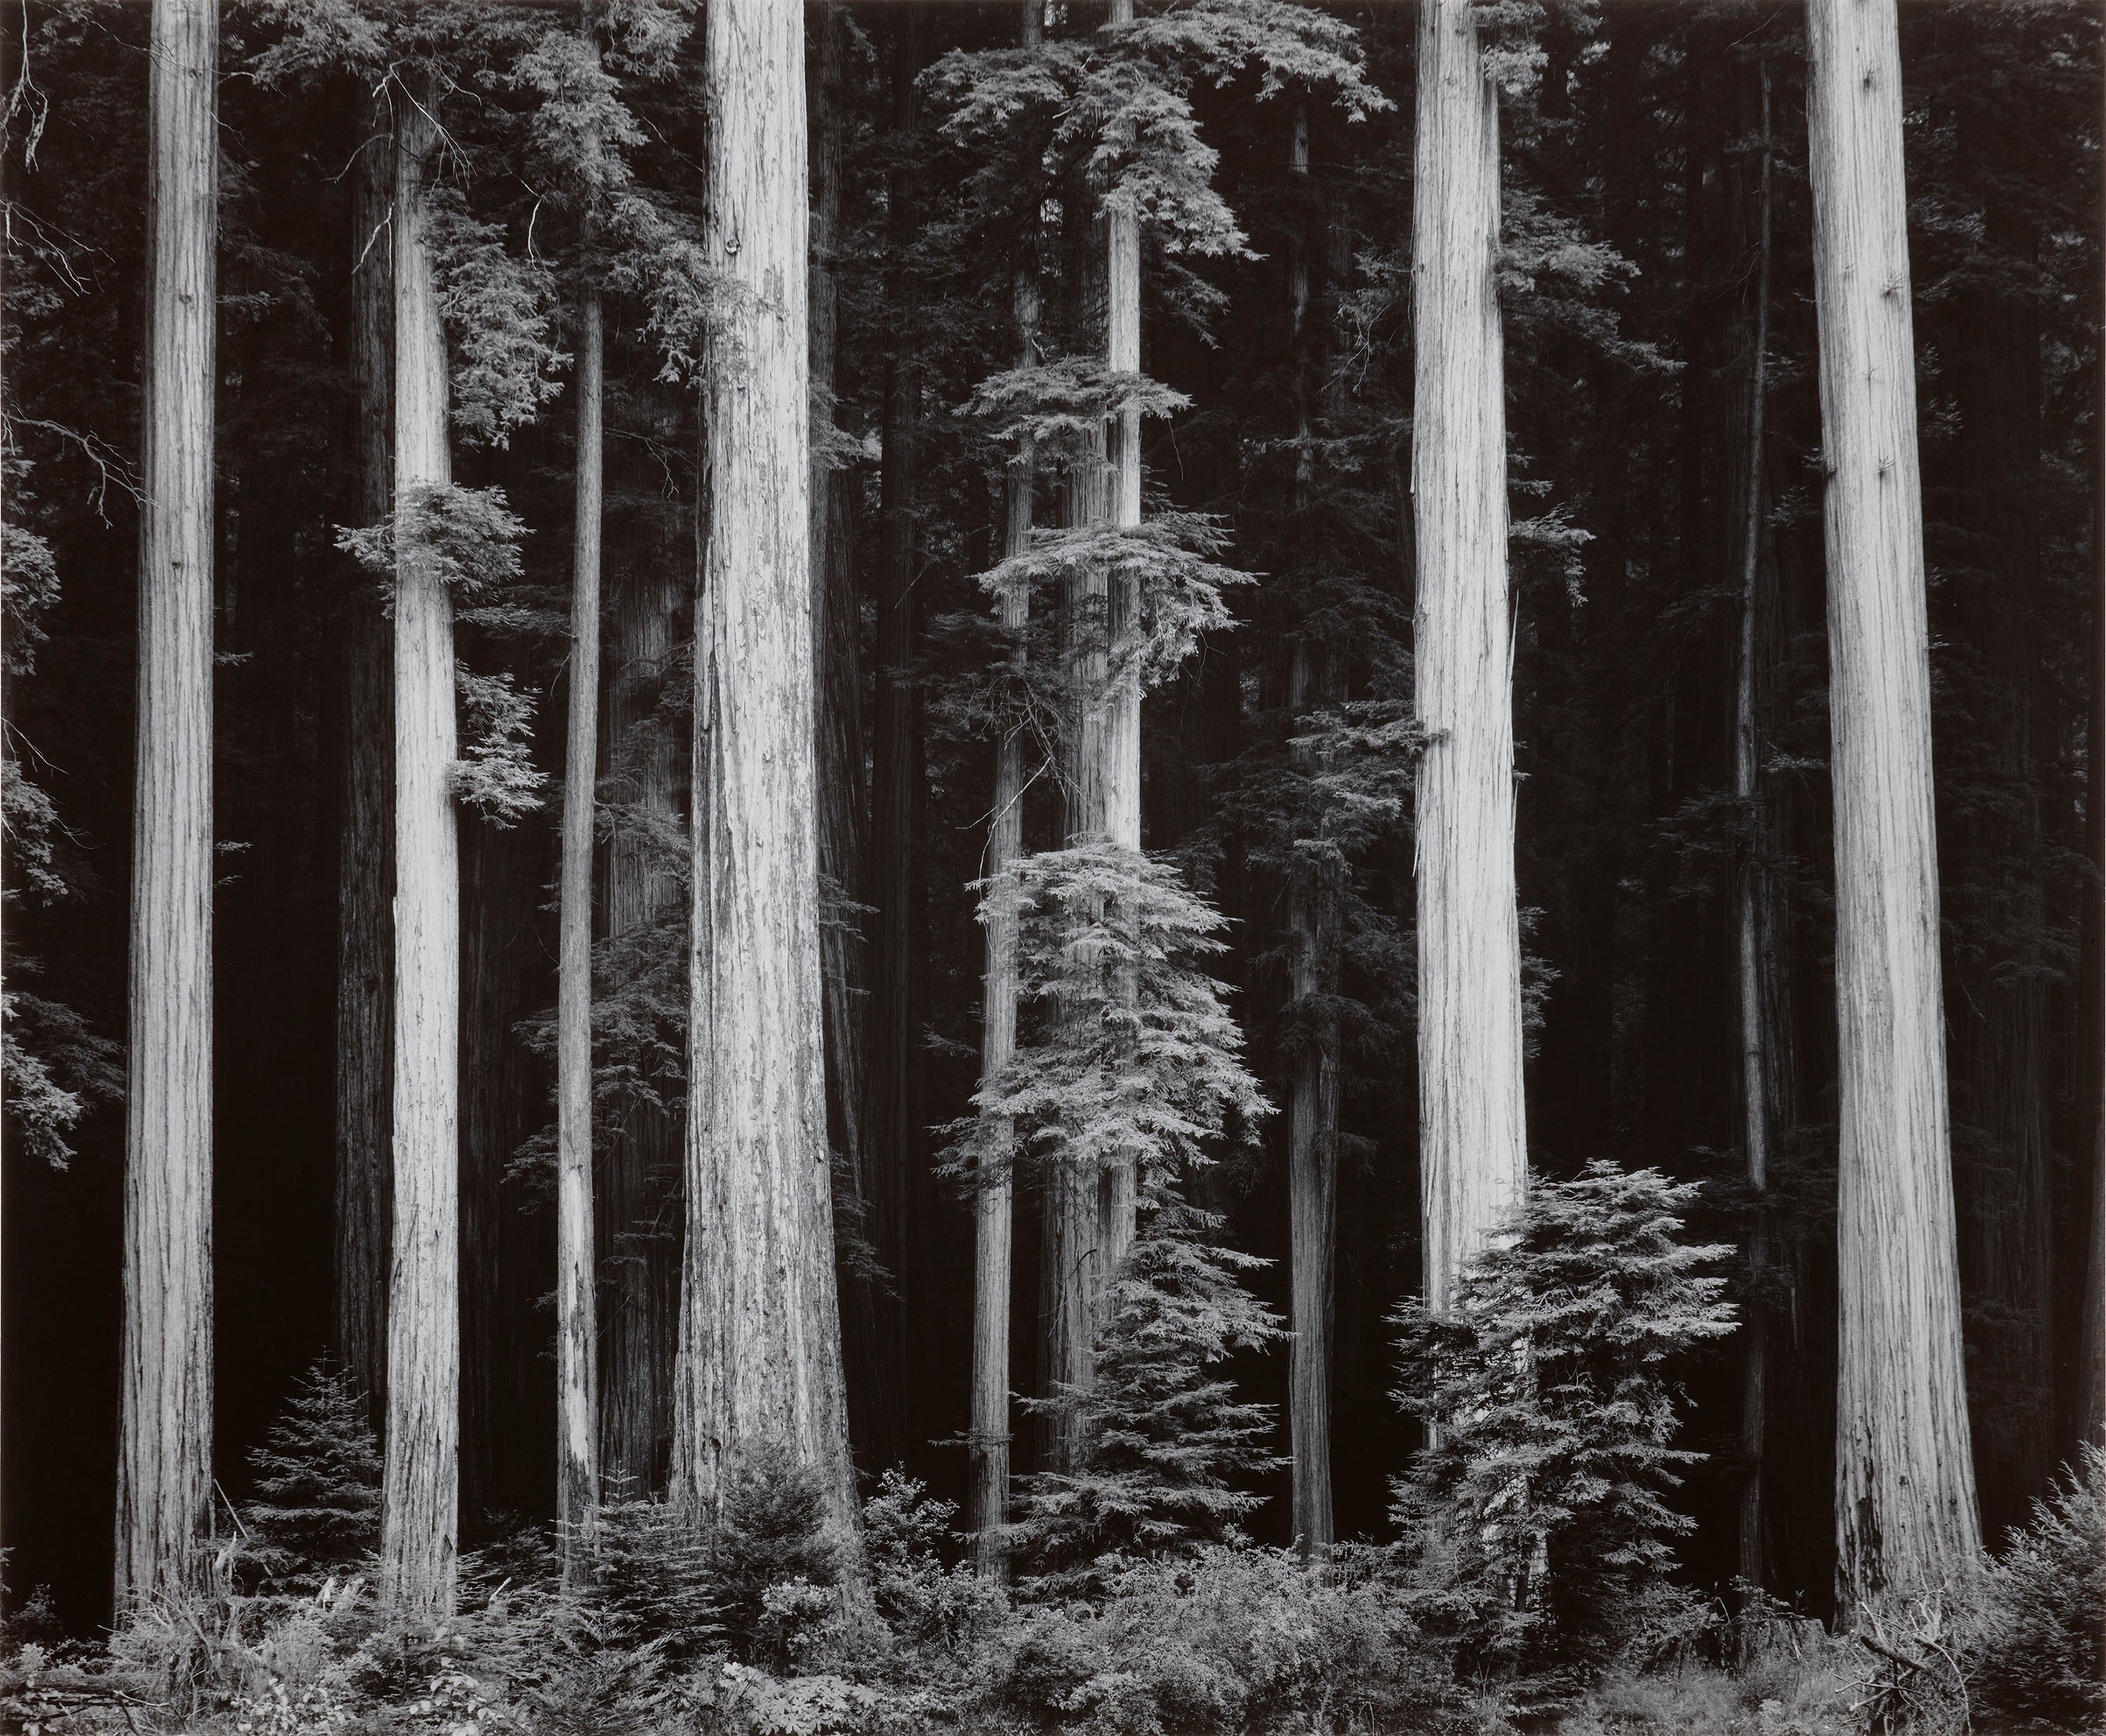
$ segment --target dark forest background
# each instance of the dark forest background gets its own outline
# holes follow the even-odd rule
[[[1552,16],[1541,89],[1508,118],[1505,282],[1529,1130],[1539,1173],[1575,1174],[1590,1158],[1709,1182],[1708,1238],[1732,1240],[1740,1223],[1731,885],[1736,852],[1759,835],[1782,888],[1774,941],[1790,960],[1788,1115],[1776,1177],[1791,1326],[1771,1433],[1773,1590],[1824,1614],[1832,1579],[1834,1077],[1826,661],[1801,28],[1789,7],[1608,4],[1590,36]],[[1992,1537],[2046,1488],[2079,1435],[2079,1346],[2100,1119],[2100,17],[2089,5],[1906,6],[1902,38],[1929,588],[1947,998],[1971,1402],[1985,1527]],[[63,1164],[10,1142],[4,1191],[4,1477],[7,1581],[48,1586],[70,1623],[108,1620],[119,1317],[123,1031],[137,527],[125,480],[138,446],[146,9],[11,5],[3,11],[9,516],[48,541],[58,582],[33,670],[10,663],[9,774],[27,776],[56,810],[50,856],[10,850],[7,968],[16,1028],[87,1111]],[[222,43],[216,908],[217,1475],[243,1501],[245,1460],[332,1333],[333,1055],[345,608],[355,572],[335,527],[357,522],[347,166],[366,125],[347,79],[298,99],[245,74],[275,26],[238,7]],[[1218,184],[1259,258],[1145,262],[1143,366],[1192,407],[1149,433],[1151,498],[1221,515],[1244,570],[1234,630],[1214,635],[1144,710],[1145,843],[1173,853],[1232,921],[1220,970],[1275,1100],[1283,1100],[1306,1004],[1287,981],[1282,860],[1318,822],[1291,766],[1288,648],[1301,634],[1335,647],[1335,698],[1409,693],[1409,300],[1413,13],[1406,6],[1335,7],[1396,107],[1352,125],[1315,104],[1309,174],[1290,175],[1286,114],[1245,82],[1194,92]],[[972,704],[975,581],[1000,557],[1001,470],[973,389],[1013,360],[1006,276],[973,248],[966,201],[979,165],[901,96],[903,70],[1007,42],[1014,7],[849,7],[836,415],[862,596],[865,765],[850,768],[870,859],[839,918],[875,929],[885,905],[904,914],[903,1021],[872,1021],[912,1188],[895,1274],[903,1327],[897,1438],[858,1442],[866,1470],[896,1459],[952,1498],[962,1492],[971,1284],[971,1205],[930,1174],[930,1131],[966,1114],[978,1076],[981,874],[993,758]],[[536,1022],[555,994],[553,803],[502,829],[464,821],[462,1142],[464,1545],[553,1512],[553,1231],[535,1137],[552,1124],[553,1065]],[[1408,830],[1355,840],[1341,980],[1344,1034],[1333,1438],[1339,1535],[1382,1534],[1389,1481],[1416,1443],[1391,1397],[1389,1313],[1418,1283]],[[604,801],[633,801],[635,756],[684,751],[679,639],[691,630],[694,400],[611,321]],[[559,779],[571,419],[559,409],[508,449],[462,456],[459,480],[500,483],[530,529],[522,618],[460,640],[542,702],[534,755]],[[1736,616],[1755,222],[1754,168],[1766,77],[1772,93],[1773,298],[1764,481],[1772,608],[1760,624],[1766,767],[1760,825],[1731,794]],[[1686,1577],[1722,1586],[1735,1572],[1739,1372],[1732,1340],[1696,1370]],[[1212,1173],[1230,1239],[1275,1263],[1249,1281],[1284,1308],[1287,1218],[1279,1117],[1265,1145]],[[1298,509],[1284,257],[1313,218],[1321,378],[1315,488]],[[912,606],[879,644],[888,390],[908,394]],[[699,120],[680,78],[631,96],[652,137],[634,164],[674,208],[700,195]],[[607,958],[637,1029],[681,1016],[674,951]],[[478,208],[523,225],[531,189],[493,173],[471,183]],[[1246,1397],[1284,1397],[1285,1356],[1236,1369]],[[1251,1528],[1288,1540],[1284,1469]],[[1032,1311],[1019,1308],[1015,1384],[1032,1390]],[[1019,1295],[1034,1295],[1036,1235],[1019,1224]],[[671,623],[670,661],[643,656],[647,617]]]

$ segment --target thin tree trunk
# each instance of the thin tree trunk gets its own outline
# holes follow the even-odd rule
[[[859,662],[860,608],[854,583],[848,479],[820,440],[834,433],[838,292],[836,271],[844,164],[844,105],[849,52],[846,8],[827,2],[818,7],[810,84],[811,178],[810,344],[814,442],[811,524],[818,718],[819,840],[829,1140],[835,1156],[836,1215],[854,1240],[838,1249],[850,1438],[865,1469],[880,1468],[894,1457],[901,1433],[897,1383],[881,1366],[880,1279],[858,1245],[867,1235],[875,1176],[867,1124],[865,1023],[872,1004],[869,956],[857,906],[866,891],[866,798]]]
[[[1763,1480],[1769,1349],[1763,1274],[1768,1259],[1768,1190],[1771,1136],[1771,1101],[1761,907],[1768,840],[1760,816],[1756,715],[1764,451],[1772,235],[1770,71],[1767,59],[1759,62],[1762,126],[1758,184],[1757,291],[1750,390],[1735,721],[1735,794],[1746,830],[1736,875],[1735,894],[1744,1155],[1746,1181],[1753,1200],[1746,1243],[1750,1280],[1743,1313],[1742,1451],[1746,1469],[1739,1518],[1740,1577],[1752,1586],[1767,1585],[1763,1538]]]
[[[1141,847],[1140,685],[1138,669],[1130,665],[1105,696],[1105,831],[1113,845],[1138,853]],[[1106,365],[1114,374],[1138,374],[1140,366],[1140,258],[1139,214],[1130,204],[1113,203],[1106,212]],[[1095,1331],[1105,1328],[1105,1286],[1123,1264],[1131,1245],[1136,1226],[1137,1178],[1131,1158],[1114,1159],[1100,1182],[1097,1294],[1091,1303]],[[1119,529],[1137,529],[1142,522],[1140,411],[1128,406],[1107,426],[1111,524]],[[1107,585],[1109,635],[1114,645],[1140,628],[1139,580],[1123,569],[1109,576]],[[1115,28],[1132,25],[1134,0],[1110,0],[1109,22]]]
[[[377,1428],[384,1422],[387,1300],[389,1258],[393,799],[392,626],[378,590],[363,581],[344,610],[342,822],[339,840],[336,1051],[335,1339],[339,1365],[366,1399],[369,1418]],[[351,365],[355,391],[361,523],[372,527],[386,520],[392,496],[392,150],[385,105],[377,101],[363,114],[366,128],[353,169]]]
[[[680,1131],[675,1111],[640,1091],[628,1095],[611,1118],[599,1207],[606,1304],[601,1332],[602,1476],[627,1499],[662,1490],[670,1455],[671,1396],[680,1281]],[[634,968],[647,968],[647,931],[679,917],[682,889],[673,854],[681,831],[681,742],[657,715],[684,597],[689,542],[685,510],[656,505],[635,557],[612,562],[614,664],[607,685],[607,755],[612,785],[622,803],[606,850],[605,931]]]
[[[1288,872],[1290,1003],[1303,1014],[1289,1095],[1288,1168],[1291,1234],[1288,1422],[1292,1451],[1293,1527],[1304,1555],[1323,1555],[1333,1541],[1330,1386],[1336,1208],[1336,1140],[1338,1097],[1335,1039],[1324,1002],[1336,985],[1328,869],[1297,859]],[[1286,249],[1297,452],[1292,503],[1298,519],[1310,509],[1314,486],[1310,218],[1298,213]],[[1328,700],[1329,650],[1303,630],[1292,647],[1288,711],[1296,720]],[[1297,101],[1292,114],[1289,174],[1306,191],[1310,171],[1308,106]],[[1305,775],[1317,769],[1307,749],[1293,748],[1293,764]]]
[[[733,312],[712,342],[706,445],[710,495],[704,585],[697,607],[688,1235],[676,1412],[674,1482],[702,1513],[715,1511],[743,1454],[754,1448],[786,1449],[822,1477],[831,1523],[846,1541],[859,1536],[845,1422],[825,1113],[816,822],[810,555],[805,101],[801,10],[763,0],[717,0],[706,18],[706,95],[713,123],[704,237],[705,256],[728,277]]]
[[[217,7],[205,0],[155,0],[151,22],[148,197],[150,289],[145,352],[136,767],[128,994],[130,1028],[123,1209],[123,1325],[115,1559],[115,1605],[120,1613],[157,1596],[182,1595],[202,1572],[199,1539],[211,1529],[213,1419],[213,585],[217,200]]]
[[[976,1249],[967,1524],[975,1536],[975,1559],[982,1577],[1002,1578],[1008,1565],[1000,1530],[1006,1522],[1010,1457],[1010,1326],[1014,1226],[1013,1128],[1005,1126],[996,1169],[979,1178],[975,1199]],[[985,872],[993,883],[986,908],[982,1084],[991,1087],[1014,1059],[1019,999],[1018,926],[1013,865],[1023,854],[1023,745],[1019,729],[1011,727],[998,742]],[[1037,225],[1031,224],[1012,276],[1017,367],[1030,367],[1036,359],[1040,304]],[[1028,551],[1032,538],[1036,452],[1028,435],[1022,437],[1007,477],[1004,555],[1012,558]],[[1029,624],[1028,588],[1017,585],[1004,593],[998,607],[1004,630],[1020,635]],[[1022,0],[1023,44],[1028,50],[1040,44],[1039,0]]]
[[[446,357],[434,284],[424,186],[437,139],[435,83],[428,78],[396,94],[395,280],[396,527],[395,660],[396,861],[392,1272],[389,1299],[388,1406],[382,1504],[382,1576],[385,1596],[402,1609],[441,1615],[451,1610],[456,1578],[459,1430],[459,858],[449,770],[457,756],[451,602],[442,583],[414,555],[410,521],[424,493],[450,484]]]
[[[1980,1547],[1962,1360],[1940,977],[1926,620],[1902,159],[1900,70],[1894,0],[1810,0],[1808,115],[1824,440],[1835,857],[1839,1100],[1838,1252],[1840,1286],[1837,1454],[1838,1601],[1846,1618],[1880,1598],[1941,1590],[1966,1569]]]
[[[904,260],[917,235],[918,180],[912,159],[920,120],[922,8],[912,2],[899,7],[894,51],[893,141],[904,155],[890,172],[888,301],[896,313],[896,348],[887,368],[883,414],[872,771],[872,993],[869,1003],[869,1230],[876,1259],[892,1288],[877,1297],[880,1342],[876,1366],[885,1395],[882,1419],[898,1428],[909,1408],[904,1390],[909,1358],[905,1294],[917,1277],[910,1202],[922,1157],[918,1025],[925,940],[917,898],[914,809],[918,774],[919,693],[912,667],[916,652],[915,494],[920,393],[914,279]],[[889,1462],[903,1443],[897,1438],[872,1445]]]
[[[1494,276],[1500,231],[1499,132],[1495,93],[1481,64],[1470,0],[1426,0],[1421,13],[1414,166],[1415,377],[1413,488],[1418,563],[1414,630],[1417,713],[1429,737],[1416,788],[1419,995],[1420,1151],[1427,1306],[1445,1312],[1461,1268],[1518,1204],[1526,1181],[1514,845],[1512,636],[1508,599],[1502,335]]]
[[[588,289],[580,311],[575,387],[578,406],[569,710],[562,818],[558,1025],[558,1520],[565,1586],[581,1585],[593,1551],[599,1496],[593,1176],[592,957],[593,868],[598,745],[602,491],[603,326],[599,294]]]

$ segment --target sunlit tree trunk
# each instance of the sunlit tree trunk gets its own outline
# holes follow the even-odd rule
[[[1526,1178],[1519,960],[1514,856],[1512,636],[1508,602],[1502,335],[1494,279],[1500,223],[1498,119],[1494,90],[1482,68],[1470,0],[1425,0],[1419,25],[1414,211],[1415,370],[1412,482],[1418,560],[1414,630],[1417,715],[1430,737],[1416,782],[1420,1130],[1426,1301],[1432,1311],[1445,1311],[1462,1266],[1519,1203]]]
[[[1837,1455],[1838,1600],[1846,1616],[1884,1596],[1941,1589],[1964,1572],[1980,1547],[1963,1371],[1947,1110],[1930,754],[1929,671],[1902,133],[1902,90],[1894,0],[1810,0],[1808,122],[1824,446],[1835,862],[1839,1118],[1838,1247],[1840,1294]]]
[[[217,7],[207,0],[156,0],[151,19],[148,177],[149,314],[145,347],[137,733],[129,971],[130,1032],[123,1245],[123,1308],[114,1599],[120,1613],[150,1599],[185,1593],[201,1572],[199,1540],[211,1529],[213,1425],[213,584],[217,200]]]
[[[852,1538],[858,1525],[845,1416],[825,1114],[818,890],[810,556],[805,99],[800,10],[768,0],[717,0],[706,16],[706,99],[713,124],[703,245],[710,264],[725,274],[730,314],[712,340],[706,446],[710,491],[704,580],[697,617],[692,978],[688,1142],[688,1223],[676,1405],[674,1481],[683,1496],[706,1513],[716,1509],[744,1452],[759,1447],[786,1449],[821,1475],[833,1525]]]
[[[457,755],[451,603],[442,583],[414,558],[403,530],[406,507],[422,491],[450,483],[447,360],[435,289],[425,189],[437,141],[435,83],[428,78],[396,94],[395,279],[395,507],[398,532],[394,614],[396,859],[392,1270],[389,1298],[388,1403],[382,1502],[382,1575],[384,1594],[401,1608],[427,1613],[450,1612],[455,1588],[459,1446],[459,1097],[460,891],[459,843],[449,771]]]
[[[1007,1568],[1000,1529],[1006,1522],[1010,1460],[1010,1342],[1014,1222],[1013,1128],[1005,1128],[998,1169],[979,1178],[975,1199],[975,1265],[967,1521],[975,1537],[975,1564],[983,1577],[1000,1578]],[[1014,1059],[1019,1003],[1018,925],[1012,865],[1023,854],[1023,741],[1014,727],[998,741],[984,872],[993,883],[986,908],[982,1068],[983,1087],[997,1079]],[[1012,276],[1017,367],[1035,362],[1040,299],[1037,225],[1031,224]],[[1006,481],[1004,556],[1013,558],[1028,550],[1032,539],[1036,453],[1028,435],[1022,436]],[[1029,624],[1028,590],[1019,585],[1005,592],[998,603],[1003,629],[1019,635]],[[1040,0],[1022,0],[1022,40],[1027,49],[1040,45]]]
[[[342,647],[344,712],[338,872],[338,963],[335,1067],[335,1341],[340,1366],[368,1399],[368,1414],[377,1428],[384,1420],[387,1296],[390,1252],[393,791],[392,626],[377,588],[362,581],[345,607]],[[354,390],[361,524],[383,523],[392,503],[392,149],[384,103],[362,111],[365,129],[352,172],[352,276],[349,350]]]
[[[589,289],[582,298],[576,341],[577,422],[569,708],[562,830],[558,1025],[558,1516],[565,1585],[581,1584],[592,1552],[598,1497],[596,1298],[594,1227],[592,980],[593,868],[598,745],[603,439],[603,326],[599,294]]]

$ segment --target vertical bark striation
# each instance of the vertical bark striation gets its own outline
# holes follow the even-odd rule
[[[1813,0],[1808,7],[1810,162],[1824,442],[1835,862],[1839,1119],[1837,1592],[1845,1616],[1884,1596],[1938,1590],[1965,1568],[1980,1546],[1963,1372],[1947,1097],[1929,735],[1929,665],[1902,162],[1900,66],[1893,0]]]
[[[1526,1179],[1514,843],[1512,634],[1508,606],[1502,334],[1494,276],[1499,236],[1499,128],[1494,92],[1482,68],[1469,0],[1426,0],[1419,26],[1414,213],[1415,374],[1412,478],[1418,565],[1414,627],[1416,711],[1429,737],[1416,788],[1419,1002],[1420,1138],[1427,1306],[1444,1312],[1459,1268],[1517,1204]]]
[[[457,755],[451,603],[442,583],[414,558],[402,530],[406,503],[419,490],[450,483],[446,357],[434,285],[423,186],[437,138],[432,82],[396,92],[395,285],[396,513],[398,529],[394,625],[396,823],[393,1214],[382,1517],[382,1576],[384,1594],[401,1608],[450,1613],[455,1590],[459,1447],[459,1088],[460,923],[459,841],[449,774]]]
[[[335,1345],[341,1367],[367,1398],[370,1418],[377,1428],[384,1422],[387,1299],[390,1248],[393,794],[392,627],[377,589],[363,581],[345,608],[343,645],[344,712],[338,872],[338,962],[335,1070]],[[392,496],[392,151],[385,105],[376,101],[363,115],[365,130],[353,169],[351,367],[355,393],[361,523],[376,526],[386,518]]]
[[[580,311],[576,362],[577,424],[570,691],[562,830],[558,1024],[558,1515],[565,1584],[581,1584],[590,1555],[598,1500],[594,1199],[592,977],[593,864],[598,749],[603,439],[603,325],[599,294],[588,289]]]
[[[709,261],[728,277],[733,312],[712,342],[706,440],[710,497],[703,591],[697,605],[692,1032],[688,1139],[688,1222],[676,1411],[674,1480],[683,1496],[704,1511],[714,1510],[745,1451],[786,1448],[822,1476],[831,1521],[849,1539],[858,1525],[845,1417],[825,1115],[816,825],[810,563],[806,150],[801,10],[763,0],[717,0],[706,24],[706,98],[713,126],[704,244]]]
[[[213,1434],[213,585],[217,206],[217,7],[208,0],[155,0],[151,22],[148,185],[149,317],[146,332],[133,855],[130,921],[128,1079],[123,1245],[123,1303],[115,1563],[116,1608],[187,1591],[203,1571],[198,1541],[210,1529]]]

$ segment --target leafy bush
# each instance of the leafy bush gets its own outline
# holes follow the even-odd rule
[[[1416,1605],[1424,1620],[1465,1649],[1479,1670],[1574,1671],[1582,1678],[1649,1631],[1656,1635],[1688,1626],[1688,1599],[1667,1581],[1675,1560],[1671,1540],[1692,1527],[1664,1498],[1698,1454],[1674,1448],[1680,1393],[1670,1375],[1674,1358],[1732,1330],[1732,1308],[1718,1299],[1723,1281],[1698,1272],[1732,1250],[1678,1239],[1696,1186],[1597,1160],[1573,1182],[1534,1184],[1511,1229],[1464,1269],[1451,1316],[1435,1317],[1415,1303],[1399,1310],[1404,1405],[1437,1431],[1397,1487],[1397,1514],[1416,1550]]]
[[[715,1592],[726,1635],[746,1661],[787,1666],[832,1609],[840,1566],[836,1545],[827,1533],[824,1496],[817,1472],[800,1464],[787,1449],[771,1444],[750,1447],[735,1467],[727,1487],[711,1557]]]
[[[894,1469],[883,1473],[877,1492],[863,1505],[866,1554],[877,1610],[897,1636],[909,1645],[954,1657],[997,1628],[1008,1615],[1008,1597],[998,1584],[981,1579],[970,1565],[944,1559],[957,1538],[950,1526],[957,1504],[928,1497],[923,1484]]]
[[[2046,1500],[2036,1501],[2031,1523],[2014,1533],[1987,1572],[1974,1652],[1978,1703],[2014,1717],[2040,1720],[2071,1730],[2090,1730],[2106,1724],[2106,1656],[2102,1656],[2102,1635],[2106,1635],[2106,1449],[2087,1442]]]

